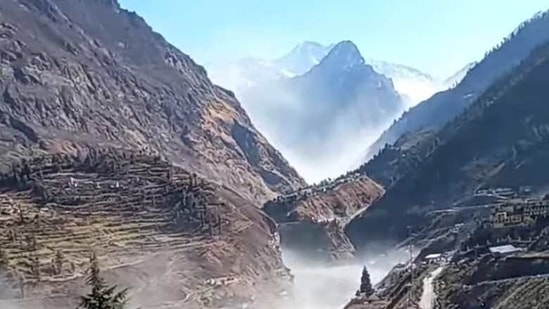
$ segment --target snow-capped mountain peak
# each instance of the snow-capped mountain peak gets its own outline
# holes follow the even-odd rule
[[[349,41],[342,41],[334,46],[322,61],[323,64],[324,62],[327,66],[332,64],[340,68],[348,69],[354,67],[358,65],[364,65],[365,61],[357,47],[353,42]]]
[[[287,54],[275,60],[267,60],[251,57],[245,58],[235,62],[226,63],[208,64],[207,67],[209,76],[215,83],[234,91],[238,96],[243,90],[264,82],[276,80],[281,78],[298,76],[303,74],[319,63],[328,53],[332,49],[333,45],[326,46],[316,42],[304,41],[296,46]]]
[[[326,46],[316,42],[304,41],[292,49],[292,51],[286,55],[272,62],[280,68],[285,70],[295,76],[304,74],[311,68],[319,63],[328,53],[331,49],[333,45]]]

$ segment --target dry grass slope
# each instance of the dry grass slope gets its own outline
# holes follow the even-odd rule
[[[0,182],[0,249],[5,277],[11,286],[1,295],[4,299],[23,298],[45,298],[54,307],[73,306],[75,297],[82,289],[81,278],[86,268],[91,250],[96,252],[108,276],[116,282],[131,287],[137,300],[146,308],[163,304],[167,306],[207,307],[229,298],[245,300],[266,286],[280,289],[279,283],[287,282],[287,271],[282,264],[276,241],[274,226],[254,205],[249,205],[234,192],[211,184],[156,157],[135,153],[103,151],[91,153],[81,157],[55,155],[30,159],[12,167],[11,171],[2,175]],[[155,296],[141,297],[148,293]]]

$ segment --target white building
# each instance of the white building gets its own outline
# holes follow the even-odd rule
[[[439,263],[443,261],[444,259],[443,255],[440,253],[433,253],[435,254],[430,254],[426,256],[425,256],[424,260],[428,263]]]
[[[499,256],[503,256],[507,255],[524,251],[524,249],[523,248],[519,248],[509,244],[507,245],[497,246],[489,248],[491,254],[494,255]]]

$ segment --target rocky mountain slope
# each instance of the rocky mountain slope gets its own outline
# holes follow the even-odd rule
[[[461,82],[454,88],[436,94],[432,97],[416,106],[405,113],[370,146],[366,159],[370,159],[386,144],[392,144],[404,134],[423,130],[438,129],[463,111],[473,102],[494,82],[509,72],[530,54],[533,50],[549,40],[549,12],[537,15],[521,25],[506,39],[502,43],[487,54],[484,59],[471,68]]]
[[[257,131],[232,93],[212,84],[204,69],[167,42],[134,13],[123,10],[115,0],[8,0],[0,2],[0,230],[0,307],[35,308],[74,308],[78,297],[85,291],[82,278],[91,250],[96,251],[108,282],[129,287],[133,307],[152,308],[212,308],[267,304],[283,300],[292,278],[282,263],[275,223],[259,209],[260,202],[302,186],[304,182],[277,151]]]
[[[360,155],[360,150],[353,147],[362,147],[359,141],[369,134],[386,126],[404,108],[402,100],[394,88],[390,79],[377,73],[366,63],[355,45],[348,40],[337,44],[322,61],[304,75],[276,81],[250,89],[242,95],[242,101],[246,103],[248,110],[269,138],[287,156],[306,178],[316,181],[345,171],[350,166],[341,166],[357,160],[352,155]],[[327,166],[322,171],[317,166]]]
[[[204,69],[157,34],[136,14],[122,10],[116,1],[108,0],[79,1],[59,0],[9,0],[0,2],[0,64],[2,96],[0,103],[0,153],[3,164],[13,158],[41,152],[73,152],[79,149],[104,145],[137,149],[147,148],[188,169],[231,187],[252,200],[261,200],[273,196],[273,192],[289,191],[293,187],[303,185],[303,181],[278,152],[256,130],[232,93],[214,85],[210,82]]]
[[[420,230],[429,213],[434,210],[462,204],[472,197],[475,191],[481,187],[491,188],[531,186],[536,190],[543,190],[549,180],[543,171],[546,167],[547,143],[549,123],[549,109],[544,102],[549,83],[549,46],[545,45],[536,50],[511,73],[494,84],[475,101],[466,112],[447,125],[435,135],[428,135],[424,141],[425,147],[411,159],[407,152],[402,153],[412,165],[393,181],[383,198],[370,207],[369,211],[356,218],[348,225],[347,232],[354,243],[360,246],[371,240],[392,238],[401,240],[407,236],[407,226]]]
[[[292,278],[282,263],[275,224],[256,207],[230,189],[210,183],[155,156],[131,152],[121,152],[104,149],[76,157],[61,155],[35,157],[21,161],[9,173],[0,176],[0,273],[2,284],[0,291],[0,308],[76,308],[79,295],[87,293],[83,280],[92,250],[98,256],[104,276],[111,282],[130,288],[131,306],[143,308],[211,308],[257,302],[270,304],[282,298],[277,294],[289,288]]]

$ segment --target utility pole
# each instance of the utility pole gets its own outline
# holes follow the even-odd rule
[[[213,217],[212,209],[210,208],[211,209],[206,208],[207,218],[208,224],[208,228],[210,237],[213,237]]]
[[[408,292],[407,303],[407,307],[408,309],[412,308],[412,290],[414,282],[414,271],[413,254],[412,239],[411,226],[408,226],[408,239],[409,243],[408,244],[408,248],[410,256],[409,262],[410,268],[410,286]]]

